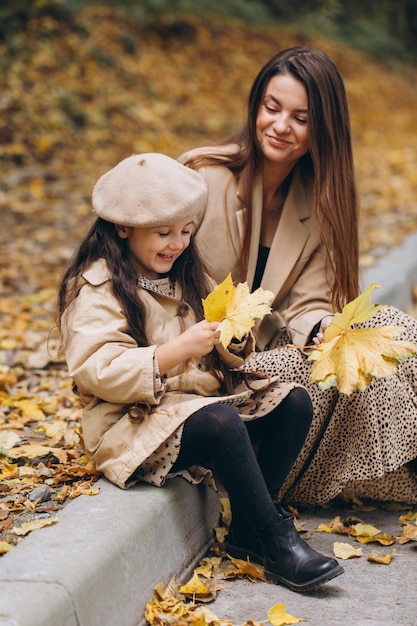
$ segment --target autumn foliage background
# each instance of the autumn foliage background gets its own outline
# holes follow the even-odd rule
[[[157,151],[176,157],[187,149],[237,131],[245,119],[248,91],[260,67],[279,50],[298,44],[324,49],[339,67],[345,79],[350,105],[356,164],[362,208],[360,220],[361,266],[369,266],[417,227],[417,69],[411,65],[394,66],[375,61],[339,43],[293,29],[253,25],[208,14],[166,14],[144,24],[125,13],[109,7],[86,5],[65,21],[48,14],[34,16],[16,36],[0,43],[0,161],[1,165],[0,202],[2,220],[0,258],[0,479],[0,539],[13,546],[21,537],[13,531],[23,519],[47,518],[71,497],[91,492],[97,475],[83,452],[79,421],[80,407],[58,353],[54,317],[57,286],[74,248],[92,221],[90,195],[96,179],[120,160],[133,153]],[[42,493],[33,489],[48,486]]]

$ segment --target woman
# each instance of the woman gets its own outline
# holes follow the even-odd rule
[[[417,457],[417,359],[413,358],[400,365],[396,376],[374,381],[365,392],[346,396],[333,389],[322,391],[310,381],[311,366],[304,350],[286,346],[291,343],[301,348],[320,343],[334,313],[359,294],[358,249],[358,216],[348,108],[343,80],[336,66],[323,51],[297,47],[282,52],[271,59],[258,74],[250,92],[247,121],[241,132],[223,142],[186,153],[178,160],[203,174],[208,188],[208,201],[202,222],[196,234],[197,246],[210,274],[219,282],[231,271],[235,280],[247,280],[253,290],[259,286],[274,292],[273,314],[265,318],[256,329],[257,355],[245,366],[279,376],[282,381],[296,380],[307,387],[313,402],[315,415],[313,426],[300,456],[280,494],[280,499],[306,505],[322,504],[338,496],[417,502],[417,479],[407,466]],[[417,322],[399,311],[390,307],[381,311],[365,324],[369,326],[392,324],[404,326],[407,339],[417,343]]]
[[[196,484],[213,471],[228,493],[232,509],[232,519],[227,548],[229,555],[262,561],[267,579],[302,592],[330,580],[344,572],[336,560],[315,552],[299,537],[290,514],[274,501],[305,440],[312,418],[311,400],[300,385],[263,381],[262,389],[256,393],[246,385],[242,376],[234,379],[213,348],[219,344],[218,323],[203,320],[202,300],[211,289],[194,246],[193,234],[206,204],[206,189],[202,176],[166,156],[152,153],[128,157],[100,178],[93,191],[93,206],[98,218],[82,242],[64,278],[59,292],[59,319],[64,353],[73,382],[85,405],[82,422],[85,447],[105,476],[123,489],[140,480],[162,487],[168,477],[180,474]],[[252,446],[258,444],[257,457]]]

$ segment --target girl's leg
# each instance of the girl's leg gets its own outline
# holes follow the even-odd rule
[[[251,440],[258,445],[257,459],[271,497],[275,500],[285,480],[303,445],[309,430],[313,416],[313,410],[310,397],[306,390],[300,387],[295,389],[269,414],[262,418],[246,423]],[[231,556],[245,560],[248,558],[259,563],[263,561],[262,550],[259,537],[244,515],[231,503],[232,515],[232,520],[227,539],[227,551]]]
[[[245,425],[234,409],[225,405],[208,405],[190,416],[185,422],[179,456],[172,469],[176,471],[195,465],[210,466],[219,477],[228,493],[232,505],[241,515],[246,517],[258,534],[262,545],[266,575],[271,582],[282,583],[296,591],[308,589],[331,579],[344,572],[335,559],[325,557],[316,552],[300,539],[294,527],[292,519],[283,509],[279,511],[275,508],[258,463]]]
[[[292,390],[284,400],[269,414],[259,419],[246,423],[251,440],[259,445],[257,458],[271,497],[275,500],[285,480],[300,452],[310,429],[313,417],[313,408],[309,393],[303,388],[299,387]]]
[[[221,481],[235,507],[243,514],[247,513],[254,528],[261,529],[266,525],[272,525],[277,518],[277,513],[261,472],[245,425],[235,410],[227,405],[216,404],[206,406],[189,417],[185,423],[182,437],[180,453],[171,471],[178,471],[194,465],[200,465],[212,468]]]

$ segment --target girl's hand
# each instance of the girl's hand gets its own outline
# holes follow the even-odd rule
[[[209,353],[219,341],[220,333],[217,329],[220,322],[209,322],[202,320],[187,329],[174,339],[157,347],[157,355],[160,373],[164,374],[181,363],[191,358],[198,358]]]
[[[181,343],[186,354],[188,354],[187,358],[193,357],[198,358],[211,352],[215,345],[218,344],[220,336],[220,331],[216,331],[219,325],[219,322],[209,322],[204,319],[185,330],[177,339],[179,343]]]
[[[313,343],[317,346],[319,346],[324,340],[324,333],[325,331],[331,323],[333,319],[333,315],[326,315],[321,321],[320,328],[315,337],[313,337]]]

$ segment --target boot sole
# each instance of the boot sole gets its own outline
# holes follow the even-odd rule
[[[267,581],[276,584],[281,584],[296,592],[303,592],[308,591],[331,580],[344,573],[344,568],[340,564],[317,578],[301,583],[295,583],[286,579],[278,574],[265,569],[264,571]]]

